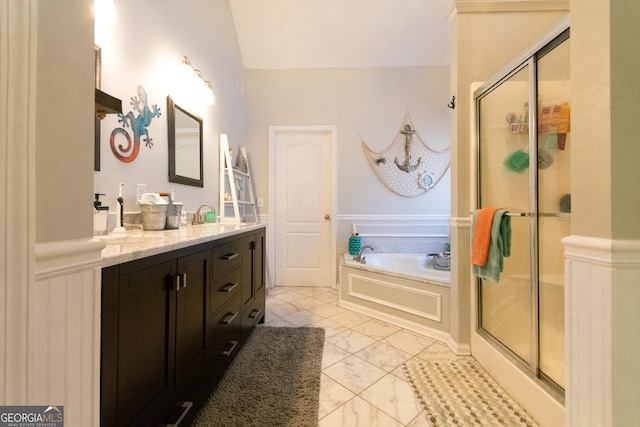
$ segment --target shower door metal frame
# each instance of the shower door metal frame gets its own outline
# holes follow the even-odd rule
[[[482,292],[481,279],[476,279],[477,299],[477,317],[476,332],[496,348],[558,401],[564,404],[564,389],[549,378],[540,370],[539,343],[539,276],[538,235],[538,178],[537,155],[529,155],[529,212],[520,212],[521,216],[526,217],[529,221],[529,232],[531,245],[530,264],[531,334],[531,363],[526,361],[482,327]],[[529,72],[528,80],[529,124],[528,144],[530,153],[538,153],[538,136],[537,61],[569,38],[570,24],[568,16],[537,42],[513,60],[492,78],[479,87],[473,94],[475,109],[474,114],[475,136],[476,190],[476,209],[480,208],[481,177],[480,162],[480,122],[481,116],[480,101],[520,71],[527,67]]]

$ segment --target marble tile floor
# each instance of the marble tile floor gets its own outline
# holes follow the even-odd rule
[[[425,414],[403,374],[401,364],[410,359],[456,358],[455,354],[444,344],[376,319],[339,307],[337,290],[326,288],[298,287],[279,287],[267,291],[265,326],[313,326],[325,328],[325,341],[322,364],[318,427],[359,426],[382,426],[386,427],[405,426],[415,427],[430,426]]]

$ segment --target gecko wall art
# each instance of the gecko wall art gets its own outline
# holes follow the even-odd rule
[[[140,84],[137,88],[137,96],[131,97],[131,104],[134,109],[125,115],[120,112],[118,121],[122,126],[113,130],[110,139],[110,146],[113,153],[120,161],[127,163],[133,162],[139,154],[141,138],[149,149],[153,147],[153,141],[149,134],[148,128],[151,123],[152,119],[161,116],[160,109],[156,103],[150,107],[147,102],[147,94],[144,88]],[[124,137],[126,141],[126,146],[120,143],[116,144],[117,139],[121,140]],[[133,132],[133,142],[129,133],[125,128],[130,127]]]

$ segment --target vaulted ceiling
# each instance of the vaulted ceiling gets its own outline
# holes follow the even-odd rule
[[[388,67],[449,65],[449,26],[445,18],[453,0],[229,0],[244,66],[248,69],[339,68],[346,67]]]

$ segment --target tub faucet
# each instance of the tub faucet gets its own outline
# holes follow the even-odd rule
[[[366,257],[363,257],[362,254],[363,253],[365,249],[370,249],[373,251],[375,251],[376,250],[372,247],[368,245],[366,245],[362,247],[354,257],[353,259],[356,263],[357,262],[364,264],[366,263],[365,261]]]

